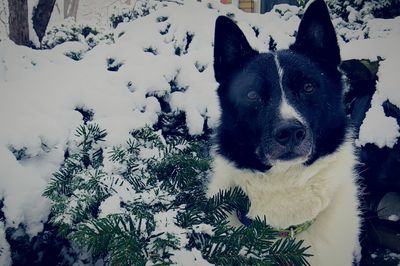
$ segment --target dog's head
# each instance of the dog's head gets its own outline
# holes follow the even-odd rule
[[[342,101],[343,91],[341,75],[338,69],[340,54],[335,31],[331,21],[327,7],[323,0],[316,0],[309,5],[301,21],[295,41],[288,50],[266,53],[259,53],[251,48],[244,35],[237,25],[226,17],[219,17],[216,22],[214,49],[214,63],[215,77],[219,84],[218,92],[221,109],[221,122],[217,135],[219,153],[235,163],[237,167],[261,171],[266,171],[280,161],[291,161],[307,165],[312,163],[319,158],[335,151],[344,140],[346,131],[346,117]]]

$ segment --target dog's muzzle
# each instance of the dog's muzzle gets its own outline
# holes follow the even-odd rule
[[[266,158],[270,161],[282,160],[285,161],[304,158],[305,159],[310,155],[312,147],[312,136],[311,132],[306,125],[295,119],[291,119],[289,120],[282,120],[278,122],[273,126],[272,133],[268,134],[268,138],[264,138],[263,148]]]

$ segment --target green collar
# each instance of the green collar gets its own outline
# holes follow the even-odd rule
[[[283,229],[274,229],[278,232],[278,236],[282,238],[288,238],[293,239],[297,235],[305,231],[314,223],[315,219],[304,222],[304,223],[300,224],[287,227],[289,228]],[[252,224],[253,220],[247,216],[247,211],[241,210],[237,210],[236,212],[239,220],[242,224],[246,226],[250,226]]]
[[[305,231],[314,223],[315,219],[311,220],[310,220],[298,225],[291,226],[286,229],[277,229],[279,237],[285,238],[284,237],[292,239],[296,237],[295,236]]]

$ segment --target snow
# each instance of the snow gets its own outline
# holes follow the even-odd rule
[[[11,266],[12,264],[10,248],[10,246],[7,241],[6,238],[5,231],[5,227],[3,222],[0,222],[0,265],[7,266]]]
[[[389,220],[395,222],[399,221],[400,219],[400,217],[394,214],[393,214],[389,216],[388,219]]]
[[[168,102],[172,111],[184,112],[189,133],[195,135],[202,134],[204,122],[213,129],[217,126],[220,112],[216,95],[217,84],[213,76],[212,48],[215,18],[220,15],[232,14],[254,48],[260,51],[267,51],[271,36],[276,42],[278,49],[285,48],[292,42],[299,23],[298,8],[280,4],[271,12],[265,15],[247,14],[230,5],[222,5],[213,1],[198,2],[191,0],[182,5],[171,4],[135,21],[121,24],[114,30],[115,44],[99,40],[100,44],[91,49],[86,42],[66,42],[50,50],[37,50],[15,45],[9,40],[1,40],[0,46],[0,199],[4,199],[5,222],[0,224],[0,265],[10,265],[9,246],[4,236],[5,229],[25,224],[30,237],[41,231],[50,211],[50,204],[42,195],[48,181],[64,159],[64,151],[69,146],[75,130],[82,122],[82,116],[75,108],[94,111],[93,122],[109,132],[104,146],[107,153],[113,145],[124,145],[132,130],[155,124],[162,110],[158,99],[162,98]],[[399,136],[399,126],[394,118],[385,115],[381,104],[387,100],[400,108],[399,77],[398,73],[400,58],[400,31],[399,18],[388,20],[371,19],[363,30],[349,30],[341,31],[354,38],[348,43],[340,42],[343,59],[360,59],[381,60],[379,65],[377,89],[360,130],[358,145],[373,143],[381,147],[393,147]],[[167,196],[151,191],[135,194],[126,183],[114,187],[116,193],[101,203],[100,217],[121,212],[120,203],[139,198],[146,203],[153,204]],[[175,211],[168,211],[156,217],[158,231],[182,234],[181,245],[186,243],[186,232],[174,224]],[[182,250],[174,253],[173,260],[180,265],[209,265],[198,250]],[[91,11],[96,14],[94,20],[105,27],[108,16],[113,8],[111,4],[105,10],[100,8]],[[119,178],[125,166],[106,165],[103,170],[112,176],[110,183]],[[141,158],[158,157],[158,151],[154,149],[145,149],[141,151]],[[81,61],[75,61],[65,55],[71,51],[81,53],[83,57]],[[194,231],[212,234],[212,228],[200,224]],[[79,11],[78,18],[84,20],[85,9],[90,10],[89,0],[86,7]],[[58,16],[54,16],[50,24],[55,25],[61,21],[62,8]],[[122,9],[116,1],[102,0],[105,7],[112,2]],[[173,80],[179,89],[174,92],[170,84]],[[367,32],[369,39],[360,38]],[[260,32],[257,38],[253,28]],[[29,5],[33,5],[38,1],[32,0]],[[119,68],[112,72],[107,68]],[[57,1],[58,7],[62,6],[61,1]]]
[[[5,227],[16,227],[20,224],[26,224],[27,228],[27,232],[30,236],[34,236],[43,229],[43,222],[47,220],[47,217],[50,210],[50,203],[44,198],[41,195],[47,183],[40,177],[38,173],[30,170],[30,168],[26,168],[19,163],[6,147],[0,147],[0,159],[1,163],[0,172],[0,194],[3,199],[4,197],[4,206],[2,210],[6,219]]]
[[[400,259],[400,254],[392,253],[387,254],[390,256],[388,257],[391,257],[393,259]]]
[[[172,261],[174,261],[176,265],[208,265],[206,264],[196,264],[198,260],[201,262],[206,262],[202,257],[200,251],[194,252],[185,251],[185,247],[189,242],[187,235],[187,231],[180,227],[175,224],[175,218],[177,214],[177,210],[169,210],[165,212],[160,212],[153,216],[156,223],[156,228],[153,233],[154,235],[161,234],[161,238],[164,237],[167,239],[169,233],[170,235],[177,236],[179,243],[180,250],[173,251]],[[189,262],[194,262],[194,264],[186,264]]]
[[[399,126],[394,117],[387,117],[384,112],[382,105],[387,99],[396,106],[400,106],[400,95],[399,91],[400,77],[397,72],[400,57],[396,47],[391,47],[393,41],[398,44],[400,44],[400,34],[395,38],[381,39],[380,42],[381,42],[379,52],[383,48],[385,52],[381,53],[384,59],[380,64],[377,75],[378,75],[377,89],[374,95],[371,103],[371,107],[368,111],[361,127],[357,144],[364,145],[367,143],[373,143],[381,148],[385,146],[392,148],[397,142],[397,140],[400,135]]]
[[[172,258],[173,261],[178,261],[180,262],[175,265],[184,266],[188,265],[199,266],[209,266],[213,265],[208,262],[204,259],[203,259],[200,251],[196,249],[193,249],[189,251],[184,249],[175,252]]]
[[[374,39],[378,38],[382,38],[389,37],[392,35],[400,35],[400,27],[397,26],[400,24],[400,17],[395,17],[397,18],[389,19],[382,19],[376,18],[368,21],[366,27],[364,31],[368,33],[370,38]]]
[[[341,51],[343,60],[354,59],[368,59],[374,61],[380,60],[378,74],[377,89],[372,100],[371,105],[361,126],[358,140],[356,140],[356,144],[362,146],[368,143],[372,143],[381,148],[386,146],[390,148],[396,144],[400,135],[399,126],[394,118],[386,116],[383,109],[382,105],[387,99],[396,106],[400,106],[400,95],[399,91],[400,77],[397,72],[400,60],[400,55],[398,51],[400,42],[400,29],[399,25],[400,17],[385,20],[379,19],[374,19],[368,22],[365,31],[369,33],[370,39],[362,39],[354,40],[348,43],[342,44]]]
[[[102,218],[104,218],[108,215],[118,213],[124,213],[123,209],[120,207],[121,199],[119,195],[118,194],[114,194],[102,202],[99,209],[100,209],[100,213],[99,217]]]
[[[355,141],[357,145],[362,146],[368,143],[373,143],[382,148],[386,146],[392,148],[397,141],[397,139],[400,135],[399,130],[399,126],[397,123],[395,118],[390,117],[386,117],[382,106],[380,105],[384,102],[380,99],[379,94],[375,94],[372,100],[372,107],[367,111],[366,116],[360,128],[359,139]],[[386,129],[384,130],[378,130],[380,129]]]
[[[214,235],[213,229],[214,229],[213,227],[207,224],[197,224],[199,225],[194,225],[193,227],[193,231],[197,233],[204,233],[209,235],[212,236]]]

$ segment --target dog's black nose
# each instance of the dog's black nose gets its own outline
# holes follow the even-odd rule
[[[306,130],[303,124],[301,123],[297,120],[286,120],[279,122],[276,126],[273,132],[273,136],[276,142],[283,146],[297,146],[302,143],[306,136]]]

